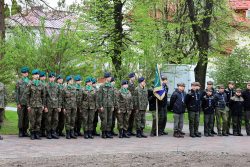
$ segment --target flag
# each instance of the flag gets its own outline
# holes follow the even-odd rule
[[[165,96],[165,90],[162,85],[162,83],[160,71],[158,64],[156,65],[155,74],[154,87],[153,92],[156,97],[160,100],[162,100]]]

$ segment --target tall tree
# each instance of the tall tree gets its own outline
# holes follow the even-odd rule
[[[210,38],[210,29],[213,10],[214,5],[214,1],[212,0],[202,0],[202,2],[198,1],[190,0],[186,0],[189,12],[189,17],[192,24],[192,28],[198,48],[199,52],[198,62],[195,68],[195,80],[200,82],[203,88],[205,87],[206,74],[207,70],[208,60],[208,51],[209,53],[211,39]]]
[[[4,9],[5,5],[4,0],[1,0],[0,3],[0,43],[2,44],[4,42],[5,38],[5,7]],[[0,60],[3,58],[4,54],[4,52],[1,52],[0,55]]]

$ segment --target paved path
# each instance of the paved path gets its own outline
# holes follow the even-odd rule
[[[87,140],[82,138],[67,140],[64,138],[57,140],[49,140],[44,138],[40,141],[36,140],[32,141],[28,138],[19,138],[15,135],[11,135],[3,136],[4,140],[0,141],[0,159],[26,158],[39,157],[59,156],[78,155],[108,154],[127,153],[163,152],[187,152],[191,151],[208,152],[212,152],[219,153],[224,152],[233,154],[246,153],[250,153],[250,136],[237,137],[233,136],[227,137],[212,137],[190,138],[187,133],[185,138],[181,139],[173,138],[172,133],[167,136],[155,137],[149,137],[145,139],[141,139],[134,137],[127,139],[121,139],[117,138],[111,139],[104,139],[97,137],[92,140]]]

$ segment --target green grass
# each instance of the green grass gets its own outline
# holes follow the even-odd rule
[[[18,119],[17,112],[9,111],[5,111],[5,118],[3,126],[1,130],[0,131],[1,134],[6,134],[10,135],[17,134],[18,132],[18,122],[17,124]]]
[[[5,116],[6,118],[3,125],[2,129],[0,130],[0,134],[9,135],[14,135],[18,134],[18,129],[17,125],[18,117],[16,112],[10,111],[5,111]],[[171,123],[175,122],[174,121],[173,118],[173,114],[172,112],[168,112],[167,117],[167,121]],[[153,120],[151,112],[148,112],[147,116],[146,114],[146,119],[147,121],[151,121]],[[188,113],[185,113],[184,116],[184,123],[187,124],[188,124]],[[200,125],[203,125],[203,119],[204,121],[203,113],[201,113],[200,118]],[[147,133],[151,131],[151,126],[147,125],[145,129],[145,133],[146,131]],[[98,124],[97,130],[100,134],[100,124]],[[173,129],[167,129],[167,131],[171,131]],[[114,131],[118,132],[117,129]]]

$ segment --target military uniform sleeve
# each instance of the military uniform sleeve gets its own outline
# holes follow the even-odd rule
[[[138,97],[139,99],[138,95],[139,97],[138,93],[138,89],[136,88],[134,92],[133,101],[134,105],[133,103],[134,107],[132,107],[136,110],[140,109],[139,108],[139,103],[138,105],[139,102]]]
[[[172,110],[175,102],[176,102],[177,96],[178,95],[174,92],[171,96],[170,101],[170,110]]]
[[[29,83],[26,88],[25,91],[27,95],[27,106],[30,107],[30,103],[31,89],[31,84]]]
[[[98,96],[98,108],[99,108],[103,107],[103,103],[102,105],[103,99],[102,100],[103,96],[103,90],[101,85],[99,89],[97,96],[98,94],[97,98]]]

